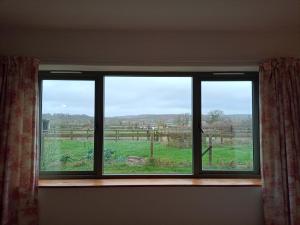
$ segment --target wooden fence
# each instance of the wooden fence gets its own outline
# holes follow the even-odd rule
[[[192,147],[192,130],[187,128],[174,128],[156,129],[110,129],[108,128],[104,129],[104,140],[120,141],[124,140],[139,141],[150,141],[150,159],[153,159],[154,146],[154,142],[159,142],[171,146],[181,148],[188,148]],[[202,156],[208,154],[209,165],[212,165],[213,145],[218,144],[232,144],[234,139],[245,139],[251,141],[252,139],[252,131],[250,128],[240,127],[234,127],[215,128],[204,128],[202,135],[202,142],[206,149],[202,152]],[[88,130],[70,129],[52,129],[48,130],[44,130],[43,133],[42,138],[54,138],[76,140],[92,140],[94,137],[94,130],[86,129]]]
[[[122,140],[145,140],[149,141],[153,132],[154,137],[154,141],[160,141],[174,139],[179,138],[192,139],[192,132],[191,128],[166,128],[164,129],[108,129],[104,129],[104,140],[113,140],[117,141]],[[251,128],[233,127],[219,129],[215,128],[204,128],[202,134],[204,145],[208,140],[210,136],[214,141],[218,140],[220,144],[224,144],[224,139],[243,138],[248,138],[252,137],[252,132]],[[43,130],[44,137],[63,138],[72,140],[75,139],[89,139],[94,137],[94,130],[88,129],[89,130],[71,129],[51,129],[47,131]]]

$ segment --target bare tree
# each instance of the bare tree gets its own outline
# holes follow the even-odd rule
[[[208,113],[208,117],[207,122],[210,124],[220,121],[222,121],[224,118],[224,112],[221,110],[213,110],[209,112]]]

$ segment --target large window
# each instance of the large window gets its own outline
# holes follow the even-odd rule
[[[41,112],[40,121],[40,176],[71,177],[77,177],[84,176],[93,178],[106,177],[192,177],[259,176],[258,103],[258,92],[257,73],[137,73],[124,74],[117,73],[85,72],[81,73],[42,71],[40,75],[40,88],[41,92],[40,101]]]

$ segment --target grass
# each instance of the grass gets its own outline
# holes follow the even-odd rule
[[[104,174],[192,174],[192,148],[186,148],[182,149],[158,143],[154,143],[154,152],[153,159],[150,159],[150,143],[147,141],[126,141],[124,140],[116,142],[112,140],[106,140],[104,143]],[[41,169],[44,171],[51,171],[55,170],[64,171],[88,171],[93,170],[93,142],[85,140],[74,140],[56,139],[47,138],[44,143],[44,151],[42,151]],[[203,168],[207,170],[252,170],[252,147],[249,145],[234,145],[236,146],[224,145],[213,145],[212,165],[209,165],[207,153],[203,158]],[[142,160],[142,162],[132,163],[128,163],[128,157],[134,157]],[[205,145],[203,151],[207,148]]]
[[[203,169],[208,170],[243,170],[252,170],[253,166],[253,149],[251,145],[236,145],[232,146],[226,145],[215,145],[213,146],[212,165],[209,165],[208,154],[206,154],[203,158]]]
[[[94,149],[93,142],[91,141],[68,140],[62,139],[55,139],[49,138],[44,141],[42,149],[41,158],[41,164],[40,166],[42,171],[89,171],[93,170],[93,153]]]
[[[134,173],[139,174],[144,173],[183,173],[187,174],[192,173],[192,152],[191,148],[181,149],[168,146],[158,143],[154,143],[154,149],[153,160],[150,160],[150,143],[146,141],[122,141],[118,142],[110,141],[105,141],[104,146],[105,150],[111,150],[115,153],[109,160],[105,160],[104,165],[104,174],[123,174]],[[127,158],[130,156],[134,156],[139,157],[145,159],[145,163],[141,165],[128,165]]]

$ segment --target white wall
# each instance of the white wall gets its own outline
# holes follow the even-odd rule
[[[40,206],[40,225],[150,225],[257,225],[263,225],[261,198],[261,190],[257,187],[105,187],[99,188],[40,188],[39,192]]]
[[[43,64],[48,63],[110,65],[170,65],[185,66],[194,65],[198,66],[219,65],[256,65],[264,59],[269,57],[288,56],[300,57],[300,33],[257,32],[219,31],[196,32],[164,31],[99,31],[83,30],[79,31],[67,30],[40,30],[20,29],[16,30],[0,29],[0,54],[7,55],[28,55],[35,56],[41,59]]]

